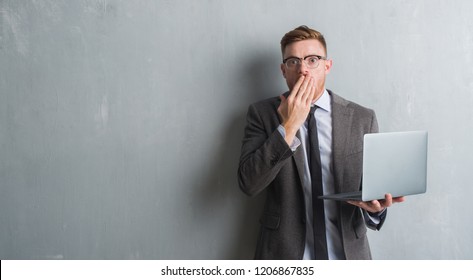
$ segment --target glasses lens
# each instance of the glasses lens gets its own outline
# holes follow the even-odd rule
[[[317,67],[319,62],[319,58],[315,56],[310,56],[312,57],[308,57],[305,59],[306,65],[310,68],[315,68]]]
[[[300,60],[297,58],[290,58],[288,59],[287,59],[285,64],[287,68],[293,69],[297,67],[300,63]]]

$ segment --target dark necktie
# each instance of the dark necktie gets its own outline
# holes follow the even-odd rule
[[[313,217],[315,258],[318,260],[327,260],[328,258],[326,236],[324,206],[324,202],[322,199],[318,199],[317,197],[323,195],[322,176],[321,162],[318,139],[316,120],[313,114],[318,107],[317,105],[312,106],[307,120],[308,124],[309,147],[308,156],[308,160],[311,178],[312,188]]]

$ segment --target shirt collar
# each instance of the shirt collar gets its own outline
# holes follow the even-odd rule
[[[328,112],[331,112],[331,98],[327,90],[325,88],[324,91],[322,95],[315,103],[318,107]]]

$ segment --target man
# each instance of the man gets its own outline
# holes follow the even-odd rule
[[[255,259],[372,259],[366,233],[366,226],[375,230],[380,229],[386,217],[386,208],[397,202],[402,202],[404,197],[394,198],[387,193],[384,200],[365,202],[339,202],[317,199],[315,195],[318,191],[315,185],[325,194],[354,191],[360,190],[362,175],[363,134],[379,132],[375,112],[346,100],[325,88],[325,77],[331,70],[332,62],[327,56],[326,42],[322,34],[305,26],[301,26],[284,35],[281,41],[282,61],[281,70],[289,89],[285,94],[255,103],[249,107],[238,172],[239,186],[247,194],[253,197],[265,189],[267,197],[260,222],[261,228],[256,251]]]

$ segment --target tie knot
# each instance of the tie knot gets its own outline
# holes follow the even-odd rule
[[[314,104],[314,105],[311,106],[310,110],[310,114],[312,114],[316,111],[315,110],[319,108],[318,106]]]
[[[312,118],[315,111],[315,110],[319,108],[317,105],[313,105],[312,107],[311,105],[310,111],[307,117],[307,120],[309,123]]]

